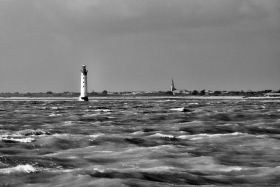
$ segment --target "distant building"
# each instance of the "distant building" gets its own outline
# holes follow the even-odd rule
[[[209,90],[205,90],[205,95],[210,95],[214,93],[213,91]]]
[[[280,93],[271,93],[273,92],[264,94],[264,96],[271,97],[280,97]]]
[[[133,95],[137,95],[144,94],[146,93],[143,91],[136,91],[132,92]]]
[[[174,85],[174,82],[172,78],[172,83],[170,89],[171,92],[175,91],[176,89]]]

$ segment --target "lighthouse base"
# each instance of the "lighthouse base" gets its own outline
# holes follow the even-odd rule
[[[89,101],[87,96],[83,97],[80,96],[79,99],[79,101]]]

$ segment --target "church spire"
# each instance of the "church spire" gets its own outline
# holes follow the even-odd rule
[[[170,90],[172,92],[176,90],[176,88],[175,88],[173,79],[172,77],[172,82]]]

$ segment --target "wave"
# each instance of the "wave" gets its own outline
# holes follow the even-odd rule
[[[51,133],[48,131],[47,131],[40,129],[25,129],[27,130],[14,131],[4,130],[0,130],[0,138],[2,137],[6,138],[10,137],[11,138],[22,138],[22,136],[32,136],[45,135],[49,135],[53,134]]]
[[[167,100],[163,100],[155,101],[153,102],[176,102],[176,100],[172,100],[168,99]]]
[[[157,133],[149,136],[151,137],[155,137],[170,138],[187,139],[192,140],[196,140],[206,138],[216,138],[226,136],[252,136],[260,138],[264,138],[268,136],[266,135],[252,135],[247,133],[235,132],[234,133],[216,134],[208,134],[202,133],[204,134],[187,135],[173,136],[173,135]]]
[[[142,131],[137,131],[130,134],[134,135],[143,135],[145,133]]]
[[[13,143],[18,142],[25,143],[29,143],[35,140],[33,139],[35,138],[29,138],[31,137],[25,138],[15,138],[7,137],[3,137],[1,138],[0,136],[0,140],[3,142],[8,142]]]
[[[111,110],[107,109],[97,109],[93,111],[97,112],[111,112]]]
[[[54,113],[49,115],[50,117],[55,116],[62,116],[62,114],[56,114]]]
[[[28,129],[20,131],[17,132],[21,135],[27,136],[40,135],[51,135],[51,133],[47,131],[39,129]]]
[[[198,105],[200,103],[188,103],[188,105]]]
[[[62,110],[66,108],[63,107],[50,107],[51,110]]]
[[[99,134],[95,134],[89,135],[90,137],[95,139],[95,138],[105,135],[102,133],[97,133]]]
[[[36,172],[36,169],[31,165],[27,164],[25,165],[19,165],[15,167],[10,168],[6,168],[0,169],[0,174],[5,174],[20,173],[31,173]]]
[[[171,135],[166,134],[168,135],[165,134],[157,133],[150,136],[154,137],[158,137],[169,138],[175,138],[173,137],[175,136]]]
[[[193,111],[186,108],[182,107],[184,108],[177,108],[169,109],[173,111],[186,112],[191,112]]]
[[[192,165],[191,171],[196,171],[213,172],[240,172],[245,170],[249,170],[252,168],[237,166],[229,166],[216,164],[212,163],[214,164],[206,164],[208,165],[203,164],[199,163],[201,164],[196,164]]]
[[[62,123],[64,124],[60,126],[68,126],[75,125],[75,122],[73,121],[66,121]]]
[[[153,150],[161,150],[168,149],[172,149],[176,148],[172,145],[157,145],[159,146],[144,147],[137,147],[129,148],[126,150],[122,152],[140,152],[138,151],[142,152],[147,151],[151,152],[149,151]]]
[[[212,138],[224,136],[233,136],[248,135],[247,133],[234,132],[234,133],[218,134],[204,134],[188,135],[181,135],[176,138],[183,139],[188,139],[193,140],[202,139],[206,137],[206,138],[209,137],[207,138]]]
[[[225,172],[238,171],[245,170],[242,168],[237,166],[233,166],[231,167],[227,167],[219,169],[219,171]]]

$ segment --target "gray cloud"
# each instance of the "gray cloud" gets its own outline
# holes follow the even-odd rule
[[[66,5],[60,1],[60,8],[64,10],[62,12],[67,13],[75,23],[81,23],[77,26],[85,27],[87,26],[97,31],[104,32],[134,32],[149,31],[165,29],[187,28],[208,27],[223,27],[225,26],[248,21],[260,23],[257,21],[265,20],[270,22],[275,25],[278,23],[279,16],[279,12],[277,9],[280,5],[279,1],[275,0],[270,1],[250,0],[194,0],[176,0],[172,2],[168,0],[154,1],[146,1],[130,0],[118,1],[108,0],[106,1],[82,1],[82,3],[78,3],[77,1],[67,1]],[[59,12],[57,16],[59,20]]]
[[[36,86],[38,90],[46,88],[39,82],[44,82],[52,88],[54,80],[61,80],[54,87],[59,90],[59,85],[67,85],[66,89],[78,88],[79,81],[72,77],[72,74],[81,63],[88,63],[89,68],[94,67],[90,76],[102,77],[95,83],[98,89],[109,89],[107,87],[126,89],[126,85],[132,89],[137,89],[129,80],[138,81],[142,89],[153,89],[153,84],[145,85],[152,78],[159,87],[156,89],[161,89],[163,85],[162,80],[164,76],[160,73],[171,74],[177,73],[188,80],[190,74],[215,72],[214,68],[224,68],[225,72],[220,76],[232,73],[227,68],[238,70],[249,66],[261,73],[262,66],[261,59],[272,66],[267,67],[265,72],[272,71],[271,76],[277,76],[275,70],[280,67],[276,62],[280,57],[274,50],[279,48],[280,10],[280,0],[274,0],[138,0],[69,0],[65,1],[57,0],[22,0],[20,1],[0,1],[0,59],[3,64],[0,73],[0,78],[4,78],[10,71],[15,72],[22,77],[17,79],[23,90],[28,88],[23,86],[27,81]],[[38,80],[33,80],[31,71],[41,72]],[[184,75],[184,69],[193,70]],[[4,82],[8,90],[11,84]],[[267,51],[262,56],[258,55],[263,51]],[[73,86],[66,80],[72,80]],[[247,65],[242,65],[243,60]],[[101,76],[108,74],[106,78]],[[124,83],[121,88],[120,82]],[[203,80],[207,81],[207,76]],[[64,75],[59,74],[63,71]],[[49,73],[51,76],[48,81]],[[199,85],[203,85],[200,81]]]
[[[146,0],[122,0],[118,1],[112,0],[72,0],[64,1],[54,0],[44,1],[40,0],[34,1],[26,1],[22,1],[0,2],[3,6],[1,11],[2,17],[0,21],[0,28],[9,34],[21,32],[25,35],[29,33],[43,35],[47,33],[56,33],[71,37],[78,34],[90,36],[92,32],[95,35],[108,35],[158,31],[171,30],[176,30],[188,28],[219,27],[238,25],[242,28],[249,24],[252,27],[273,27],[279,28],[280,12],[279,14],[280,2],[276,0],[270,0],[266,1],[260,0],[183,0],[177,0],[173,1],[167,0],[160,0],[156,1]]]

